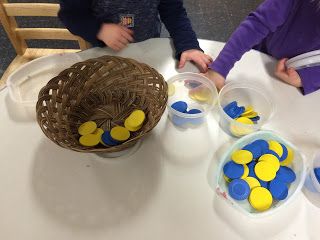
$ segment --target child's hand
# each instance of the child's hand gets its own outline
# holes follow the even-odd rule
[[[275,75],[281,80],[291,85],[296,87],[300,87],[302,86],[301,79],[298,73],[292,68],[287,69],[285,64],[287,60],[288,59],[281,59],[278,63],[275,70]]]
[[[133,32],[133,31],[123,26],[116,24],[103,24],[100,29],[99,33],[97,34],[97,38],[102,41],[108,46],[114,50],[119,51],[126,47],[129,43],[134,41],[133,36],[132,38]]]
[[[225,84],[225,78],[223,76],[216,72],[210,69],[204,74],[202,75],[206,76],[209,79],[213,81],[218,90],[220,90]]]
[[[212,58],[201,51],[196,49],[192,49],[182,52],[180,59],[179,66],[179,68],[183,68],[187,60],[188,61],[192,61],[197,65],[201,72],[206,72],[207,70],[207,66],[211,61],[212,63]]]

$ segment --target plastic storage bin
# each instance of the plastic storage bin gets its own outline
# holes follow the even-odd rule
[[[299,192],[300,192],[305,180],[306,172],[305,159],[304,157],[295,146],[288,141],[280,137],[276,133],[269,131],[258,131],[242,138],[235,142],[233,146],[225,153],[220,161],[219,166],[216,173],[216,180],[217,182],[215,190],[217,195],[221,197],[236,209],[240,211],[246,215],[253,217],[259,217],[268,215],[272,214],[276,212],[289,203],[294,200]],[[290,168],[295,172],[296,176],[296,180],[290,185],[288,195],[286,199],[281,201],[274,201],[270,209],[263,212],[259,212],[252,208],[248,200],[238,201],[235,200],[229,196],[227,184],[223,176],[223,167],[226,162],[230,161],[232,153],[236,150],[240,149],[257,139],[271,140],[275,140],[282,143],[287,146],[293,149],[294,153],[294,158]]]
[[[221,90],[219,94],[219,101],[220,123],[221,128],[226,132],[231,135],[235,137],[240,137],[251,133],[256,131],[260,129],[262,125],[266,123],[272,116],[275,110],[274,104],[270,96],[263,87],[258,84],[256,84],[245,82],[232,82],[226,84]],[[238,122],[225,113],[223,108],[227,105],[233,101],[237,101],[238,106],[252,106],[254,110],[259,114],[260,120],[255,124],[245,124]]]
[[[169,118],[176,126],[184,128],[192,127],[196,127],[202,124],[205,120],[206,115],[210,112],[217,102],[218,100],[218,94],[217,90],[215,86],[210,80],[203,76],[199,74],[193,73],[182,73],[172,77],[167,81],[169,90],[168,109]],[[192,109],[196,109],[202,111],[199,113],[192,113],[180,112],[171,107],[173,103],[177,102],[182,101],[188,104],[188,112]]]
[[[316,177],[314,170],[316,168],[320,168],[320,151],[314,155],[314,156],[310,165],[304,186],[306,191],[304,191],[307,196],[308,199],[318,207],[320,208],[320,184],[317,178]]]
[[[22,105],[25,107],[34,109],[38,98],[39,91],[47,84],[49,80],[58,75],[60,72],[69,67],[77,62],[82,61],[79,55],[75,53],[66,53],[64,54],[59,54],[51,55],[39,58],[32,61],[22,66],[16,70],[8,77],[7,84],[9,92],[11,98],[14,102]]]

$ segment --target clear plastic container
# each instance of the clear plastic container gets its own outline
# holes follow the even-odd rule
[[[256,84],[240,81],[242,82],[234,82],[228,83],[223,87],[219,93],[219,101],[220,123],[221,128],[226,132],[231,135],[235,137],[241,137],[248,134],[252,133],[260,129],[262,125],[266,123],[272,116],[274,114],[275,108],[271,95],[268,94],[267,90],[258,84]],[[245,124],[238,122],[234,119],[227,115],[223,109],[227,105],[233,101],[237,101],[238,106],[252,106],[254,110],[259,114],[260,120],[255,124]]]
[[[218,101],[218,93],[216,88],[214,84],[210,80],[203,76],[199,74],[193,73],[182,73],[172,77],[167,81],[169,90],[168,108],[169,118],[176,126],[184,128],[192,127],[196,127],[200,125],[205,122],[205,117],[212,109]],[[201,111],[201,113],[195,113],[195,114],[179,112],[171,107],[172,104],[179,101],[183,101],[187,103],[188,107],[188,111],[192,109],[196,109]]]
[[[316,168],[320,168],[320,151],[315,154],[308,170],[308,172],[304,186],[306,191],[304,191],[307,196],[308,199],[318,207],[320,208],[320,184],[316,177],[314,170]]]
[[[219,163],[219,166],[216,173],[216,185],[215,190],[216,194],[227,202],[236,209],[240,211],[246,215],[253,217],[259,217],[273,214],[286,205],[293,201],[300,192],[305,180],[306,175],[306,171],[305,158],[299,150],[291,143],[283,138],[279,137],[279,135],[273,132],[269,131],[258,131],[242,138],[237,141],[223,156]],[[223,167],[226,162],[230,161],[232,153],[257,139],[271,140],[275,140],[293,149],[294,153],[294,158],[292,163],[289,167],[295,172],[296,176],[296,180],[290,185],[288,195],[286,199],[281,201],[275,201],[272,205],[270,209],[263,212],[259,212],[252,208],[248,200],[238,201],[235,200],[229,196],[227,183],[223,177]]]
[[[65,53],[63,54],[56,54],[38,58],[30,62],[25,64],[16,70],[8,77],[7,84],[9,92],[10,97],[14,102],[30,108],[34,109],[38,98],[39,91],[47,84],[49,80],[58,75],[63,70],[80,61],[81,61],[81,57],[75,53]]]

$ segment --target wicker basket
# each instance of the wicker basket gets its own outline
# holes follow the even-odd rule
[[[40,91],[38,101],[36,107],[38,123],[47,137],[60,146],[77,151],[84,152],[117,152],[131,147],[142,137],[154,128],[159,121],[165,109],[168,98],[167,91],[167,85],[163,78],[156,70],[145,64],[129,59],[112,56],[104,56],[78,63],[60,73],[58,76],[49,81],[47,85]],[[124,121],[134,109],[142,109],[146,114],[146,119],[141,129],[136,132],[132,132],[129,140],[119,145],[111,147],[107,147],[100,145],[93,147],[85,147],[79,144],[79,140],[78,127],[83,123],[91,120],[96,122],[98,126],[105,130],[109,130],[113,127],[118,125],[123,126]]]

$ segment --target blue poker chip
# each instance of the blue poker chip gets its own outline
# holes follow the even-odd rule
[[[288,188],[285,182],[282,181],[278,179],[275,179],[268,183],[268,188],[272,195],[274,199],[279,200],[284,200],[288,195]]]
[[[252,154],[254,159],[258,159],[262,154],[262,150],[260,146],[256,144],[249,144],[242,148],[244,150],[250,151]]]
[[[237,102],[235,101],[232,102],[226,105],[223,109],[226,113],[232,108],[237,107]]]
[[[186,102],[182,101],[178,101],[174,103],[170,106],[177,111],[184,113],[187,111],[188,106]]]
[[[234,179],[236,180],[232,180],[228,186],[229,194],[233,199],[238,200],[243,200],[247,199],[250,193],[250,188],[248,183],[242,179]]]
[[[282,155],[279,159],[280,162],[285,160],[287,158],[288,154],[288,150],[286,146],[284,144],[280,143],[280,145],[281,145],[283,150],[283,154]]]
[[[269,149],[265,151],[264,154],[271,154],[275,156],[279,159],[280,159],[279,155],[275,152],[272,150]]]
[[[275,180],[276,179],[277,179],[287,184],[294,182],[296,178],[296,175],[292,169],[288,167],[284,166],[280,166],[279,170],[277,172]]]
[[[225,113],[230,117],[234,119],[240,116],[245,110],[245,108],[243,107],[239,107],[238,108],[237,103],[238,102],[234,101],[232,102],[226,106],[224,108]]]
[[[248,176],[252,177],[257,178],[256,174],[255,173],[254,168],[256,164],[256,162],[254,161],[252,161],[248,164],[247,165],[249,169],[249,173]]]
[[[317,179],[320,184],[320,168],[314,168],[314,172]]]
[[[117,141],[112,138],[109,131],[105,131],[102,135],[101,137],[101,141],[106,145],[111,146],[115,146],[120,144],[121,143]]]
[[[260,183],[261,187],[266,188],[267,190],[268,186],[268,182],[261,180],[257,178]]]
[[[242,114],[245,110],[245,108],[243,107],[233,107],[235,108],[231,108],[227,113],[231,118],[235,119],[241,116]]]
[[[195,114],[202,113],[202,111],[198,109],[192,109],[186,112],[189,114]]]
[[[258,116],[250,118],[252,121],[256,122],[260,120],[260,118],[261,117]]]
[[[240,164],[236,164],[235,162],[231,161],[230,161],[226,163],[223,168],[224,175],[231,179],[234,179],[239,178],[243,175],[244,171],[244,166]]]
[[[266,150],[267,151],[269,149],[269,145],[267,141],[260,139],[258,140],[256,140],[251,143],[251,145],[252,145],[256,146],[255,145],[259,146],[262,151],[262,154],[264,154]]]

